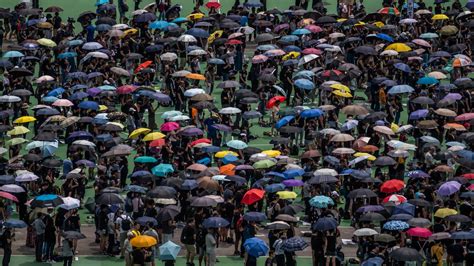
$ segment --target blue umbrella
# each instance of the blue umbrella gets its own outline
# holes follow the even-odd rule
[[[407,85],[395,85],[397,86],[393,86],[388,92],[390,94],[395,94],[410,93],[414,91],[414,90],[411,86]]]
[[[27,226],[27,225],[24,221],[16,219],[9,219],[3,223],[3,227],[4,226],[8,228],[26,228]]]
[[[279,48],[274,45],[270,44],[265,44],[267,45],[261,45],[257,46],[257,50],[263,51],[274,50],[272,49],[277,49]]]
[[[334,205],[334,201],[329,197],[325,196],[316,196],[312,198],[311,198],[309,202],[310,205],[317,208],[326,208],[330,205]]]
[[[266,188],[264,188],[267,193],[274,193],[276,192],[285,190],[285,188],[286,188],[284,184],[280,183],[276,184],[271,184],[264,187]]]
[[[415,205],[408,203],[402,203],[396,206],[395,206],[392,212],[392,215],[399,214],[408,214],[412,216],[416,215],[415,214]]]
[[[387,222],[383,225],[383,229],[389,230],[392,231],[399,231],[407,229],[410,227],[406,222],[395,220]]]
[[[57,195],[51,194],[46,194],[38,196],[31,201],[30,205],[32,208],[39,207],[41,208],[46,207],[55,207],[60,205],[64,203],[62,199]]]
[[[303,169],[288,169],[283,172],[285,179],[293,179],[297,177],[301,176],[305,173]]]
[[[459,231],[451,234],[451,239],[464,240],[470,240],[474,239],[474,233],[465,231]]]
[[[295,86],[301,89],[310,90],[314,89],[315,87],[314,83],[313,82],[306,79],[297,79],[294,83]]]
[[[83,72],[78,71],[76,72],[72,72],[68,73],[67,77],[73,79],[87,79],[87,74]]]
[[[100,32],[108,31],[112,29],[112,26],[108,24],[100,24],[96,26],[96,30]]]
[[[377,33],[379,34],[374,35],[378,38],[382,40],[384,40],[389,42],[393,42],[393,38],[390,36],[386,34],[382,33]]]
[[[277,172],[273,171],[271,171],[264,174],[266,176],[271,176],[278,177],[284,179],[285,177],[286,176],[282,173]]]
[[[58,98],[54,96],[44,96],[46,97],[42,97],[41,100],[42,101],[46,103],[52,103],[59,99],[60,98]]]
[[[226,143],[227,146],[238,150],[247,148],[249,146],[246,143],[240,140],[232,140]]]
[[[312,32],[307,29],[303,28],[301,29],[297,29],[291,33],[293,34],[291,35],[303,35],[312,34],[310,33]]]
[[[41,109],[37,111],[36,110],[36,115],[43,115],[48,116],[57,115],[61,113],[57,110],[53,108],[43,108]]]
[[[431,39],[438,38],[439,36],[438,34],[434,33],[422,33],[419,37],[423,39]]]
[[[268,254],[269,248],[265,242],[261,239],[256,237],[254,237],[247,239],[244,243],[244,247],[246,251],[250,256],[257,257],[264,256]]]
[[[413,3],[413,7],[414,9],[418,9],[419,7],[420,6],[416,3]],[[404,3],[402,7],[402,9],[407,9],[408,8],[408,4],[406,3]]]
[[[383,258],[379,257],[372,257],[362,262],[361,266],[381,266],[383,264],[384,260]]]
[[[291,45],[289,45],[283,48],[283,49],[286,53],[293,52],[300,52],[302,51],[301,48],[297,47],[299,46]],[[290,36],[292,36],[291,34]]]
[[[209,165],[211,163],[211,159],[209,157],[205,157],[201,159],[196,162],[197,163],[205,165]],[[225,160],[222,161],[226,164],[228,163],[226,163],[227,161]],[[228,161],[230,158],[227,158]],[[228,155],[231,156],[233,155]],[[234,155],[233,157],[235,157]],[[236,160],[238,160],[237,158]]]
[[[370,173],[366,172],[368,171],[359,170],[355,169],[356,170],[352,170],[349,174],[354,177],[361,179],[367,178],[370,177]]]
[[[9,51],[3,54],[4,59],[5,58],[13,58],[26,56],[24,54],[18,51]]]
[[[139,177],[150,176],[153,174],[150,172],[145,170],[141,170],[139,171],[133,172],[131,176],[134,177]]]
[[[397,69],[407,73],[411,73],[411,68],[407,64],[401,63],[396,63],[395,62],[394,67]]]
[[[159,259],[164,261],[169,260],[173,261],[176,260],[177,256],[179,253],[181,249],[181,247],[171,241],[169,241],[163,244],[164,245],[159,246],[159,255],[160,253]]]
[[[290,59],[288,60],[287,60],[283,62],[283,66],[289,66],[296,65],[298,64],[298,60],[294,59]]]
[[[409,119],[412,120],[417,120],[428,117],[429,111],[428,109],[420,109],[415,111],[411,113],[410,112]]]
[[[71,46],[77,46],[83,44],[83,40],[77,39],[73,40],[68,41],[68,45]]]
[[[286,116],[282,118],[275,124],[275,128],[278,129],[286,125],[290,122],[295,118],[293,115],[288,115],[290,116]]]
[[[186,30],[186,34],[188,34],[198,38],[208,38],[210,35],[207,31],[201,28],[192,28],[187,31]]]
[[[300,113],[300,116],[304,118],[314,118],[322,116],[324,113],[325,112],[320,109],[311,109],[307,110],[304,110],[304,111]]]
[[[98,1],[94,4],[97,6],[98,6],[109,3],[109,1],[107,0],[96,0]]]
[[[281,248],[285,251],[288,252],[292,252],[304,250],[305,248],[309,246],[308,244],[303,238],[299,237],[292,237],[284,241],[284,242]]]
[[[474,0],[468,0],[468,1],[465,5],[466,8],[470,10],[474,9]]]
[[[334,218],[330,217],[321,217],[313,224],[312,229],[318,231],[324,231],[333,230],[337,228],[337,222]]]
[[[221,59],[217,58],[211,58],[208,60],[208,64],[223,65],[225,64],[225,61]]]
[[[0,185],[10,184],[14,184],[15,182],[15,177],[10,175],[0,175]]]
[[[295,77],[305,78],[311,80],[315,74],[313,71],[305,70],[301,71],[300,71],[296,73],[294,77],[297,78]]]
[[[194,180],[186,179],[181,186],[181,188],[179,189],[189,191],[197,188],[198,186],[198,184],[196,180]]]
[[[221,217],[212,217],[205,219],[202,224],[206,228],[216,228],[227,227],[229,224],[229,222],[225,219]]]
[[[213,153],[217,152],[221,150],[221,148],[216,146],[207,146],[200,149],[203,150],[201,151],[208,153]]]
[[[410,171],[406,174],[407,176],[407,177],[416,179],[419,178],[428,178],[431,176],[425,172],[421,170],[413,170],[415,171]]]
[[[152,173],[157,176],[162,177],[166,177],[169,173],[173,173],[174,171],[174,169],[172,165],[170,164],[166,164],[162,163],[152,168]]]
[[[189,21],[185,18],[183,17],[178,17],[171,21],[173,23],[181,23]]]
[[[166,21],[160,20],[162,21],[155,21],[149,24],[149,28],[152,29],[158,29],[162,30],[166,29],[169,25],[170,24]]]
[[[94,110],[98,110],[99,108],[99,104],[97,102],[93,101],[84,101],[80,103],[79,103],[78,107],[82,109]]]
[[[280,41],[287,42],[293,42],[299,40],[299,37],[294,35],[287,35],[282,37],[281,36]]]
[[[61,87],[57,87],[59,88],[56,88],[47,93],[47,96],[52,96],[56,97],[62,95],[65,91],[65,89]]]
[[[77,53],[73,52],[66,52],[62,53],[58,55],[58,59],[64,59],[74,57],[78,56],[77,55]]]
[[[223,161],[224,165],[227,164],[240,160],[235,156],[230,154],[227,154],[229,155],[225,155],[222,159],[222,163]]]
[[[439,82],[438,80],[432,77],[423,77],[419,79],[418,78],[417,84],[420,85],[431,85],[438,84]]]
[[[266,220],[267,218],[265,214],[260,212],[248,212],[244,214],[243,219],[247,221],[261,222],[262,221]]]
[[[144,226],[151,223],[154,226],[156,226],[158,223],[156,219],[152,217],[146,216],[141,216],[136,219],[136,222],[143,226]]]

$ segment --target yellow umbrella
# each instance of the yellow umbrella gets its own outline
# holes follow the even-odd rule
[[[291,191],[278,191],[277,194],[278,195],[280,199],[296,199],[297,195],[295,192]]]
[[[209,44],[213,43],[214,40],[221,37],[223,35],[223,31],[222,30],[218,30],[214,32],[208,37],[208,42]]]
[[[370,161],[372,161],[376,160],[376,157],[368,153],[360,152],[358,152],[352,155],[355,157],[369,156],[368,157],[367,159]]]
[[[29,116],[24,116],[20,117],[13,121],[13,123],[18,124],[28,123],[33,122],[37,120],[35,117]]]
[[[450,18],[444,14],[437,14],[433,16],[432,19],[433,20],[447,20]]]
[[[122,36],[120,37],[122,38],[126,37],[128,35],[132,35],[138,33],[138,30],[133,28],[131,29],[129,29],[124,31]]]
[[[394,50],[398,52],[407,52],[412,50],[409,46],[403,43],[393,43],[386,47],[384,50]]]
[[[362,21],[357,22],[359,23],[354,24],[354,27],[358,26],[362,26],[366,25],[366,23]]]
[[[17,145],[28,142],[28,140],[23,138],[13,138],[9,140],[8,139],[7,144],[12,145]]]
[[[379,21],[372,23],[377,27],[382,28],[385,24],[383,22]]]
[[[141,235],[134,237],[130,242],[130,243],[133,247],[142,248],[148,248],[153,246],[157,244],[157,240],[154,237],[146,235]]]
[[[167,136],[160,132],[150,132],[152,133],[148,133],[143,139],[143,141],[152,141],[157,139],[161,139],[166,137]]]
[[[353,97],[351,93],[344,91],[338,90],[334,90],[332,93],[338,96],[346,98],[350,98]]]
[[[444,218],[447,216],[452,215],[456,215],[457,213],[457,211],[453,209],[447,208],[441,208],[437,210],[434,215],[435,217]]]
[[[140,128],[136,129],[130,133],[129,138],[130,139],[134,139],[143,134],[147,134],[147,133],[151,132],[151,129],[145,128]]]
[[[338,17],[337,22],[343,22],[347,20],[346,18],[339,18]]]
[[[217,152],[214,156],[217,158],[222,158],[226,156],[227,155],[239,156],[238,155],[236,152],[230,151],[221,151]]]
[[[330,87],[334,89],[336,89],[350,93],[351,92],[349,88],[349,87],[346,86],[342,84],[336,83],[334,85],[333,83]]]
[[[193,13],[195,14],[191,14],[186,17],[189,20],[197,20],[202,19],[205,15],[201,13]]]
[[[55,42],[49,39],[43,38],[39,39],[37,41],[38,44],[48,47],[55,47],[58,45]]]
[[[291,52],[290,52],[281,58],[284,60],[292,59],[297,58],[301,55],[299,54],[301,53],[293,51]]]
[[[267,150],[260,152],[264,154],[265,154],[269,157],[273,158],[278,156],[281,155],[281,152],[277,150]]]
[[[191,73],[187,75],[186,74],[186,78],[192,79],[195,80],[206,80],[205,76],[201,74],[195,73]]]
[[[392,123],[391,125],[391,129],[394,133],[398,133],[396,132],[398,131],[400,127],[396,124],[394,123]]]
[[[304,19],[303,19],[299,22],[300,26],[305,26],[315,23],[314,19],[308,18]]]
[[[19,135],[25,134],[31,131],[27,128],[23,126],[15,126],[13,129],[7,132],[7,135],[11,136],[18,135]]]
[[[102,111],[100,112],[105,111],[109,108],[107,106],[103,105],[99,105],[99,111]]]

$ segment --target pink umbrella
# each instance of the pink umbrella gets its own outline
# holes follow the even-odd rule
[[[304,27],[306,28],[304,29],[306,29],[312,32],[313,33],[318,33],[323,31],[324,30],[320,27],[315,25],[308,25]]]
[[[419,237],[424,238],[429,238],[432,234],[432,232],[426,228],[416,227],[414,228],[412,228],[407,231],[407,234],[411,236]]]
[[[466,121],[474,119],[474,113],[465,113],[460,115],[455,118],[455,121]]]
[[[124,85],[119,87],[118,87],[116,91],[119,94],[128,94],[134,92],[137,88],[136,86],[130,85]]]
[[[180,128],[180,125],[178,123],[174,122],[167,122],[163,124],[162,124],[160,128],[160,131],[164,132],[168,132],[176,130]]]
[[[474,184],[472,184],[467,188],[472,191],[474,190]]]
[[[268,59],[269,58],[264,55],[257,55],[252,58],[252,63],[256,64],[266,62]]]
[[[414,43],[420,46],[427,47],[427,48],[431,48],[431,44],[426,41],[422,39],[415,39],[411,41],[413,42],[411,43]]]
[[[60,99],[56,100],[52,105],[54,106],[63,107],[69,107],[75,105],[72,102],[66,99]]]
[[[314,48],[307,48],[303,50],[302,53],[306,55],[310,54],[321,55],[322,53],[322,51],[318,49]]]
[[[15,202],[18,202],[18,200],[15,196],[11,194],[6,192],[0,191],[0,197],[11,200]]]

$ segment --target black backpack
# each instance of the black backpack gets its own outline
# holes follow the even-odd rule
[[[126,218],[122,219],[121,225],[121,229],[124,231],[127,231],[131,229],[131,221],[129,216],[126,216]]]

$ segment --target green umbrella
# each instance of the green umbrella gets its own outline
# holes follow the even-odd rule
[[[10,145],[18,145],[26,142],[29,141],[23,138],[13,138],[9,140],[6,142]]]
[[[256,169],[267,169],[275,165],[276,165],[276,163],[270,160],[266,159],[257,162],[253,164],[253,167]]]
[[[157,159],[153,157],[149,156],[141,156],[136,158],[135,157],[134,162],[139,163],[156,163],[157,161]]]

